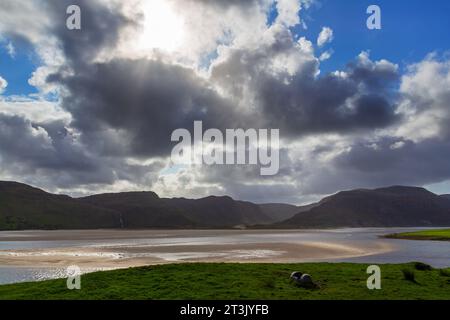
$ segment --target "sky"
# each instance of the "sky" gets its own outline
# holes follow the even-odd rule
[[[77,196],[105,192],[152,190],[161,196],[197,198],[210,195],[229,195],[237,199],[264,202],[308,203],[341,190],[399,185],[424,186],[437,193],[450,193],[450,61],[449,57],[450,3],[444,0],[423,1],[307,0],[133,0],[123,3],[117,0],[65,0],[21,1],[5,0],[0,3],[0,180],[13,180],[31,184],[49,191]],[[192,129],[195,120],[202,120],[205,127],[223,130],[237,128],[280,128],[280,171],[276,176],[261,177],[259,167],[250,165],[176,166],[170,161],[171,133],[178,128]],[[73,3],[81,8],[81,30],[68,30],[66,8]],[[381,30],[369,30],[366,25],[368,6],[374,4],[381,8]]]

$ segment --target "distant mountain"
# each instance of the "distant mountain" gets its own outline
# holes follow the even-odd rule
[[[450,200],[446,197],[439,196],[422,188],[396,186],[392,187],[370,190],[365,189],[340,192],[332,196],[325,198],[315,207],[305,212],[298,213],[293,217],[282,222],[274,224],[273,227],[280,228],[324,228],[347,227],[405,227],[428,226],[450,226]]]
[[[270,203],[268,204],[260,204],[259,206],[262,210],[264,214],[265,214],[269,217],[274,221],[283,221],[293,217],[298,213],[307,211],[311,209],[318,204],[314,204],[303,206],[297,206],[288,204],[278,203]]]
[[[420,226],[450,226],[450,197],[446,195],[439,196],[422,188],[408,187],[394,187],[371,190],[364,189],[340,192],[311,205],[299,207],[285,204],[265,204],[259,205],[249,202],[235,200],[229,197],[218,197],[212,196],[196,200],[181,198],[160,198],[155,192],[130,192],[110,194],[102,194],[81,198],[73,198],[63,195],[55,195],[17,182],[0,182],[0,230],[49,229],[150,228],[229,228],[255,226],[269,228],[325,228],[348,227],[397,227]]]
[[[268,224],[278,220],[271,219],[258,205],[248,202],[234,200],[229,197],[219,197],[211,196],[202,199],[194,200],[181,198],[165,199],[166,204],[174,207],[181,211],[185,212],[185,215],[197,222],[201,226],[206,227],[210,226],[215,227],[226,227],[241,226],[259,224]]]
[[[443,194],[445,195],[440,195],[441,198],[444,198],[450,200],[450,194]]]
[[[67,196],[59,195],[54,195],[32,187],[23,184],[12,182],[0,182],[0,230],[46,229],[79,229],[102,228],[116,228],[120,227],[119,216],[117,212],[87,204]]]
[[[111,210],[118,212],[120,219],[119,223],[121,228],[187,228],[194,228],[199,226],[196,223],[187,217],[184,213],[169,205],[163,200],[154,192],[125,192],[127,193],[105,194],[100,194],[78,199],[80,202]]]
[[[47,229],[86,229],[109,228],[227,228],[257,224],[269,224],[279,220],[275,220],[266,215],[258,205],[248,202],[236,201],[229,197],[211,197],[195,200],[179,198],[171,199],[163,199],[153,192],[134,192],[96,195],[77,199],[62,195],[56,195],[22,184],[14,182],[0,182],[0,230]]]
[[[229,197],[209,197],[196,200],[180,198],[167,199],[159,198],[154,192],[132,192],[130,193],[106,194],[96,195],[79,199],[82,202],[113,210],[121,213],[121,223],[124,228],[166,227],[169,228],[216,228],[223,227],[227,228],[241,225],[264,224],[272,223],[277,220],[272,219],[263,213],[259,206],[252,203],[240,201],[236,201]]]

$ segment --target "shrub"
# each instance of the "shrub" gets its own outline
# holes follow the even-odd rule
[[[439,273],[441,274],[439,275],[446,277],[450,277],[450,270],[446,269],[441,269]]]
[[[415,279],[415,275],[414,271],[407,269],[403,269],[402,272],[405,280],[410,281],[416,283],[417,283]]]
[[[421,271],[432,271],[433,269],[434,268],[429,265],[421,262],[416,262],[414,265],[415,269]]]

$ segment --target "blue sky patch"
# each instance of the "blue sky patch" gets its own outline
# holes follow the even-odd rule
[[[2,42],[0,45],[0,75],[9,83],[3,95],[27,95],[39,92],[35,87],[31,86],[28,82],[33,73],[39,65],[39,59],[32,49],[20,47],[15,49],[15,55],[11,57],[6,46],[9,42]]]

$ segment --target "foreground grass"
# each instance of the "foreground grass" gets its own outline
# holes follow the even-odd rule
[[[418,271],[415,264],[389,265],[382,265],[382,290],[369,291],[366,286],[367,277],[366,270],[368,265],[358,264],[329,264],[325,263],[309,264],[179,264],[144,267],[93,273],[82,276],[82,290],[68,290],[64,279],[30,283],[25,283],[0,286],[0,299],[100,299],[104,300],[119,299],[226,299],[290,299],[425,299],[450,299],[450,269]],[[288,279],[292,270],[310,273],[321,288],[315,289],[306,289],[300,288]],[[416,280],[410,281],[405,279],[405,269],[413,273]]]
[[[399,239],[422,240],[445,241],[450,241],[450,229],[443,229],[441,230],[430,230],[414,232],[404,233],[392,234],[385,237]]]

